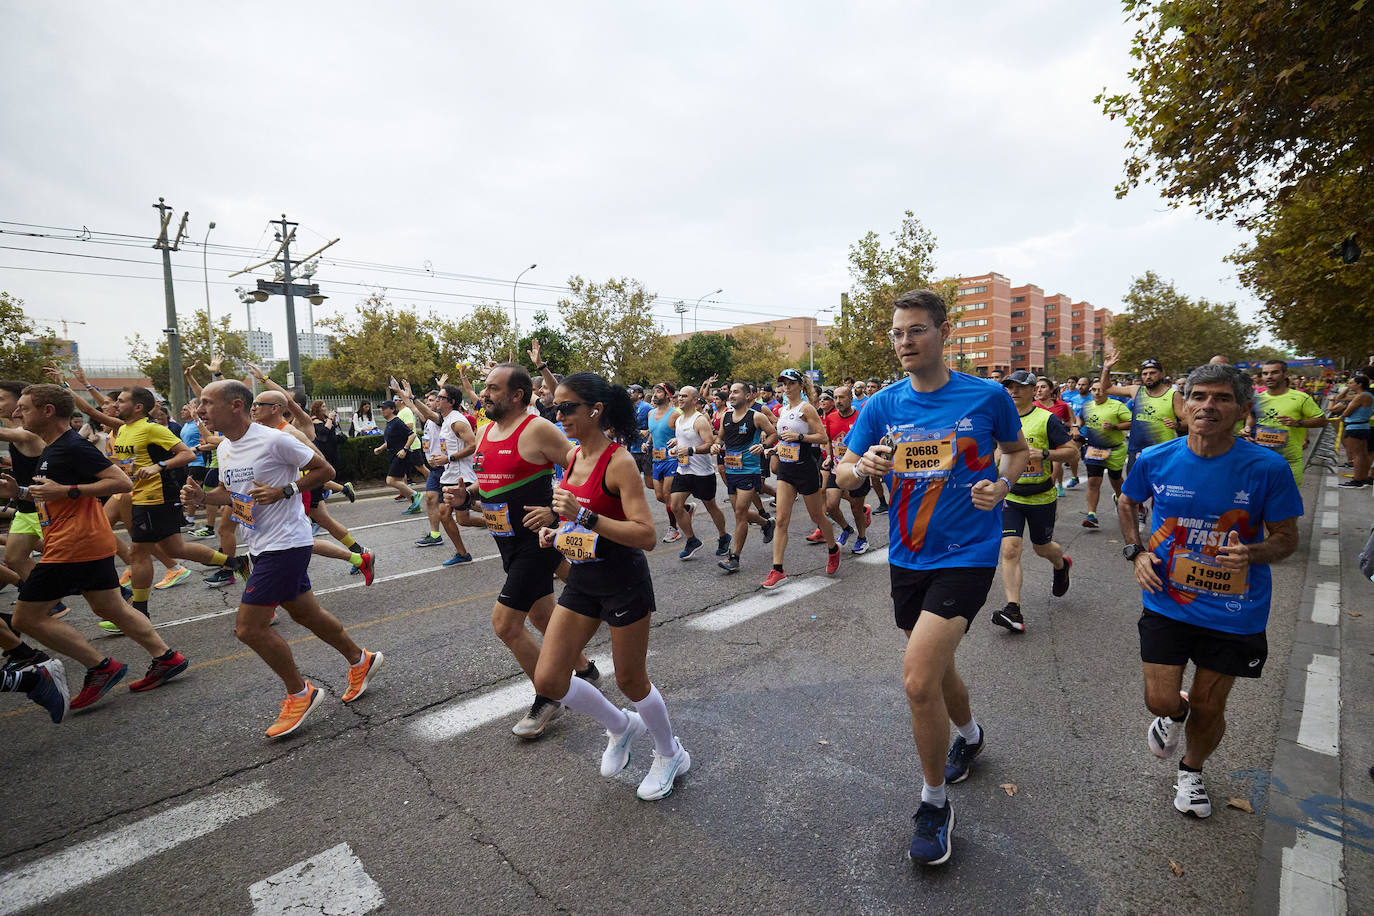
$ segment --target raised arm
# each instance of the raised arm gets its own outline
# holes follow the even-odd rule
[[[61,370],[57,367],[45,367],[43,372],[56,383],[70,390],[78,409],[94,420],[102,424],[112,431],[124,425],[124,421],[116,417],[107,415],[100,411],[77,390],[69,387]],[[87,383],[82,386],[92,391],[99,391]],[[84,374],[78,378],[79,383],[84,379]]]

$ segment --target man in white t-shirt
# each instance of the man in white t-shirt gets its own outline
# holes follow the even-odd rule
[[[472,459],[476,446],[476,437],[471,425],[458,409],[461,404],[461,391],[457,386],[446,384],[428,395],[423,402],[413,396],[405,381],[397,392],[397,400],[404,400],[425,422],[423,441],[429,473],[425,489],[424,501],[430,526],[425,536],[415,542],[417,547],[435,546],[443,543],[440,530],[446,531],[454,546],[455,554],[441,565],[450,566],[471,562],[459,529],[459,524],[486,527],[484,522],[473,522],[468,512],[476,493],[464,493],[456,508],[460,515],[455,521],[454,510],[444,500],[444,489],[472,484],[476,480]]]
[[[251,569],[238,610],[235,636],[255,651],[284,682],[288,695],[275,722],[266,730],[267,737],[278,738],[295,731],[323,697],[323,691],[303,680],[288,643],[270,628],[279,604],[299,623],[342,654],[349,661],[348,687],[341,700],[349,703],[361,696],[384,660],[381,652],[366,652],[349,637],[338,619],[321,607],[313,593],[307,572],[313,544],[311,529],[299,494],[329,481],[335,472],[322,455],[290,434],[252,421],[249,412],[254,399],[251,390],[240,382],[230,380],[211,384],[202,391],[202,402],[209,424],[224,436],[216,451],[221,485],[208,492],[192,480],[183,488],[182,499],[188,508],[206,504],[227,506],[248,547]]]

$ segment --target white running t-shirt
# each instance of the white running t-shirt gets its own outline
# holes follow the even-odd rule
[[[231,504],[228,508],[240,528],[251,555],[313,545],[312,530],[299,495],[264,505],[248,496],[254,484],[280,488],[297,481],[300,470],[313,459],[314,451],[290,433],[251,422],[246,433],[235,442],[225,437],[216,449],[221,483],[230,492]]]

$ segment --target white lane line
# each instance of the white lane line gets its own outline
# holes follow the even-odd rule
[[[1311,616],[1311,620],[1316,623],[1326,625],[1337,625],[1340,621],[1340,582],[1321,582],[1316,587],[1315,596]]]
[[[280,802],[280,798],[265,790],[266,782],[256,782],[240,788],[206,797],[162,812],[116,830],[102,837],[85,842],[0,875],[0,914],[10,914],[29,908],[124,869],[152,856],[209,833],[232,821],[255,814]]]
[[[1323,494],[1323,508],[1332,509],[1339,507],[1339,492],[1334,490],[1329,490]]]
[[[249,890],[254,916],[283,916],[305,912],[329,913],[333,916],[362,916],[382,906],[385,900],[380,886],[369,876],[361,862],[347,843],[342,843],[250,885]]]
[[[1336,656],[1319,654],[1314,656],[1307,669],[1303,708],[1297,740],[1298,745],[1330,757],[1339,754],[1340,691],[1340,659]]]
[[[1282,850],[1278,911],[1281,916],[1308,916],[1312,914],[1344,914],[1348,911],[1346,893],[1341,885],[1343,878],[1343,848],[1337,840],[1298,829],[1295,844]]]
[[[803,579],[790,581],[772,590],[759,593],[689,620],[686,624],[688,628],[709,631],[718,631],[731,627],[835,584],[834,579],[811,576]]]
[[[1339,527],[1339,511],[1323,511],[1319,518],[1319,523],[1322,528],[1327,529],[1334,529]]]
[[[1341,482],[1340,475],[1339,473],[1333,473],[1332,475],[1326,478],[1326,486],[1329,488],[1338,488]]]
[[[1339,541],[1335,538],[1324,538],[1319,545],[1318,563],[1322,566],[1333,567],[1339,565]]]
[[[514,714],[527,708],[534,696],[533,685],[522,676],[519,680],[509,685],[469,699],[451,703],[416,718],[411,724],[411,730],[417,737],[432,742],[443,741],[484,725],[496,719]],[[603,680],[614,672],[612,659],[605,656],[598,656],[591,659],[601,671]]]
[[[865,554],[860,557],[856,562],[873,565],[887,564],[889,556],[887,547],[872,548]]]
[[[350,532],[355,531],[371,529],[393,525],[402,524],[419,520],[427,525],[428,523],[424,515],[416,515],[397,519],[391,521],[352,526],[349,529]]]

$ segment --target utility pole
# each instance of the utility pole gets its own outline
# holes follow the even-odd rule
[[[177,417],[185,401],[185,383],[183,378],[181,345],[178,331],[170,253],[179,249],[179,245],[185,233],[189,212],[184,212],[175,240],[169,242],[168,230],[174,209],[166,204],[160,196],[158,203],[153,205],[160,213],[160,230],[158,239],[152,247],[161,250],[164,279],[164,288],[167,328],[169,377],[167,394],[171,401],[172,416]]]
[[[290,257],[289,245],[297,223],[288,222],[284,213],[281,220],[273,222],[281,227],[279,236],[282,242],[280,256],[283,272],[282,282],[285,305],[288,345],[288,363],[293,390],[304,395],[303,375],[301,371],[299,348],[297,337],[291,274],[292,264]]]

